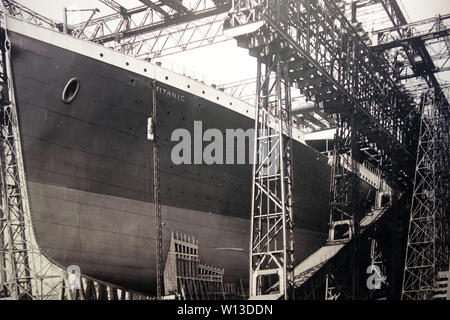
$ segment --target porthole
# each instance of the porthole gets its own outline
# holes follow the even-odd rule
[[[68,81],[68,82],[63,90],[62,97],[63,102],[67,104],[71,103],[75,98],[79,90],[80,86],[80,82],[77,78],[73,78]]]

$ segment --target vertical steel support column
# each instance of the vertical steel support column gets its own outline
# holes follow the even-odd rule
[[[338,115],[337,125],[337,129],[334,142],[334,149],[330,191],[331,190],[330,223],[328,242],[332,243],[339,241],[350,241],[353,237],[355,232],[353,212],[358,208],[352,198],[357,196],[357,175],[353,172],[357,172],[356,161],[353,154],[356,150],[353,145],[357,142],[355,130],[350,125],[349,120],[342,115]]]
[[[264,56],[265,61],[263,65],[263,57],[258,57],[257,88],[257,104],[255,120],[255,136],[253,174],[251,225],[250,258],[250,298],[269,299],[276,299],[282,297],[287,299],[292,297],[293,279],[293,244],[292,187],[290,98],[290,90],[286,72],[282,62],[280,53]],[[275,78],[270,77],[274,72]]]
[[[359,261],[359,223],[362,216],[359,193],[359,173],[360,145],[360,135],[358,131],[357,123],[354,112],[352,113],[350,122],[351,138],[351,209],[351,213],[353,229],[353,240],[352,263],[352,300],[358,299],[359,293],[359,272],[360,268]]]
[[[431,299],[435,283],[436,270],[435,269],[436,259],[435,252],[436,230],[435,224],[436,214],[436,159],[435,155],[437,146],[436,141],[437,135],[436,118],[438,114],[436,103],[436,97],[433,93],[432,97],[425,95],[422,101],[422,113],[417,154],[413,193],[410,218],[403,280],[402,295],[402,300],[406,300]]]
[[[450,214],[450,209],[449,205],[450,199],[450,128],[450,113],[449,106],[445,104],[445,100],[438,100],[438,109],[439,113],[436,119],[436,125],[438,129],[437,135],[436,158],[436,167],[435,171],[436,175],[436,239],[435,247],[436,263],[436,273],[449,271],[449,256],[450,236],[449,232]]]
[[[1,29],[0,43],[1,49],[1,57],[0,84],[2,88],[1,107],[1,144],[0,148],[1,166],[2,173],[1,178],[2,206],[0,219],[1,223],[0,236],[2,246],[0,250],[1,259],[4,264],[2,271],[3,284],[6,288],[6,295],[15,299],[29,299],[33,297],[28,253],[29,249],[27,243],[25,225],[25,211],[22,197],[24,193],[22,177],[19,171],[21,166],[18,158],[16,133],[17,127],[17,118],[15,113],[14,98],[12,94],[9,61],[9,42],[7,38],[5,29]],[[3,18],[1,28],[5,27]]]
[[[352,271],[351,276],[351,290],[348,290],[348,286],[347,281],[338,281],[341,275],[333,274],[329,274],[333,271],[329,270],[327,277],[325,292],[326,292],[326,300],[334,300],[341,296],[355,299],[357,295],[357,284],[358,280],[357,267],[357,246],[356,237],[358,230],[358,213],[360,208],[359,201],[359,186],[357,173],[358,169],[357,163],[359,155],[359,135],[357,131],[354,113],[348,114],[339,114],[337,121],[337,130],[335,135],[333,160],[330,191],[331,189],[329,230],[328,243],[332,244],[336,243],[353,241],[353,250],[350,257]]]
[[[5,194],[2,189],[2,191],[0,194],[0,237],[0,298],[8,296],[8,292],[7,281],[8,281],[7,274],[6,263],[7,263],[5,255],[6,255],[5,237],[5,233],[4,228],[6,228],[6,217],[5,212],[3,208],[5,208],[6,201]],[[5,184],[3,173],[3,166],[0,160],[0,177],[1,189]]]
[[[156,251],[157,273],[157,297],[160,298],[164,293],[164,275],[163,264],[162,241],[162,228],[161,205],[160,195],[159,152],[159,146],[157,124],[157,97],[156,82],[153,82],[152,89],[152,120],[153,142],[153,189],[155,213],[156,241]]]

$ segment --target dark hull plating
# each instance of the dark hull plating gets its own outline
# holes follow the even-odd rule
[[[11,34],[14,81],[20,121],[25,167],[30,195],[32,215],[39,245],[48,257],[65,266],[73,264],[79,265],[85,274],[138,290],[151,291],[154,286],[155,246],[152,194],[152,143],[146,139],[147,119],[151,113],[151,80],[121,68],[15,33]],[[201,260],[205,263],[225,268],[225,281],[248,279],[248,252],[251,187],[251,166],[245,165],[173,165],[170,159],[170,152],[175,143],[170,141],[171,132],[177,128],[185,128],[193,133],[193,121],[202,120],[204,129],[253,128],[253,120],[226,108],[189,93],[158,83],[158,117],[161,146],[161,191],[164,225],[164,253],[167,254],[170,230],[193,235],[199,239]],[[325,242],[327,228],[329,193],[329,168],[326,158],[299,142],[293,142],[294,174],[295,254],[298,261]],[[80,80],[80,92],[71,104],[62,103],[61,96],[64,86],[72,76]]]

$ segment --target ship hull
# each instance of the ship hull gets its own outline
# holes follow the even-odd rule
[[[41,248],[49,256],[63,266],[78,265],[83,273],[92,277],[142,292],[152,292],[155,287],[155,224],[152,203],[133,200],[30,182],[30,195],[37,234]],[[238,283],[241,278],[245,284],[248,277],[248,248],[250,225],[248,220],[193,210],[162,205],[163,225],[163,253],[167,255],[171,231],[194,235],[199,242],[199,253],[202,263],[221,267],[225,269],[224,282]],[[302,259],[323,244],[325,234],[296,227],[295,234],[295,256]]]
[[[71,50],[40,39],[35,35],[22,32],[19,25],[8,32],[12,45],[12,62],[24,161],[35,233],[40,248],[49,259],[63,266],[79,265],[83,274],[135,290],[152,292],[155,286],[155,229],[152,181],[152,142],[147,140],[147,121],[152,109],[152,78],[126,69],[135,60],[124,58],[121,67]],[[253,127],[253,119],[224,106],[189,91],[190,83],[195,87],[194,80],[186,80],[186,90],[171,86],[169,76],[165,76],[166,82],[158,80],[158,126],[160,138],[162,216],[163,220],[163,253],[167,254],[171,231],[187,234],[199,239],[199,250],[202,263],[218,266],[225,269],[224,281],[231,282],[248,279],[248,247],[250,231],[251,165],[193,164],[174,165],[171,159],[171,150],[177,142],[171,141],[171,133],[178,128],[184,128],[193,133],[194,121],[202,121],[203,129],[216,128],[220,130]],[[296,260],[300,261],[324,243],[327,230],[330,170],[325,157],[297,140],[293,143],[295,247]],[[73,76],[80,80],[79,93],[69,105],[60,99],[65,85]],[[66,37],[68,41],[80,41],[55,33],[50,38]],[[87,47],[102,50],[100,46],[85,43]],[[40,30],[44,34],[52,31]],[[217,93],[217,100],[223,96]]]

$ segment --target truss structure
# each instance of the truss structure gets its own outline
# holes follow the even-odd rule
[[[351,111],[354,107],[356,120],[368,124],[360,133],[376,145],[378,151],[383,150],[385,158],[383,171],[390,175],[397,175],[396,179],[407,178],[408,164],[414,163],[414,139],[413,129],[420,117],[415,110],[411,95],[398,87],[380,63],[378,58],[373,55],[353,25],[349,22],[336,4],[328,1],[319,2],[311,1],[285,2],[286,18],[280,27],[271,20],[269,8],[279,6],[275,1],[261,1],[252,9],[260,15],[259,20],[263,17],[274,33],[279,33],[286,41],[288,49],[297,52],[290,59],[289,65],[292,82],[308,100],[318,104],[325,113],[334,114]],[[250,53],[257,55],[255,49],[265,44],[250,39]],[[394,163],[404,163],[404,169],[394,170]],[[239,19],[236,14],[232,21],[232,25],[240,24]],[[239,40],[245,42],[245,36],[241,36]]]
[[[450,111],[448,106],[442,105],[437,122],[438,131],[437,135],[438,143],[438,147],[436,151],[436,214],[436,240],[435,244],[436,258],[436,271],[445,273],[450,271],[450,257],[449,253],[450,241],[449,222],[450,224],[450,205],[449,201],[450,197],[450,156],[449,152],[450,148]]]
[[[292,142],[291,137],[292,123],[290,105],[290,85],[287,79],[287,66],[280,53],[274,53],[258,58],[257,87],[257,112],[255,120],[255,155],[253,169],[252,209],[251,214],[250,274],[250,298],[277,298],[281,296],[285,298],[292,297],[291,291],[293,280],[293,249],[294,245],[293,232],[292,189]],[[277,293],[267,293],[264,287],[268,288],[277,281],[279,285]],[[270,77],[272,72],[276,74],[274,78]]]
[[[449,109],[434,91],[424,95],[422,101],[422,114],[413,192],[404,272],[402,298],[406,300],[431,299],[433,295],[437,273],[448,269],[448,241],[449,237],[448,230],[448,189],[441,189],[448,181],[449,156],[448,133]],[[440,241],[438,249],[437,241]]]
[[[193,0],[187,2],[188,8],[177,0],[141,0],[142,6],[130,7],[126,1],[100,0],[94,5],[103,4],[100,11],[101,16],[98,18],[97,8],[92,8],[93,14],[85,21],[71,25],[69,25],[47,18],[12,0],[4,0],[9,14],[20,17],[27,21],[54,29],[63,32],[64,30],[76,37],[103,44],[118,51],[148,60],[220,42],[230,40],[222,32],[222,25],[230,6],[228,0]],[[69,18],[72,12],[68,11]]]
[[[46,27],[52,29],[62,31],[62,26],[61,24],[38,13],[15,1],[8,1],[2,0],[2,4],[5,12],[10,15],[15,16],[22,19],[27,22]]]
[[[357,205],[359,196],[358,187],[358,169],[357,164],[359,157],[359,150],[358,133],[355,129],[354,118],[351,114],[347,119],[343,116],[339,116],[338,125],[334,141],[333,163],[331,179],[332,183],[331,188],[330,225],[328,240],[331,243],[350,240],[356,232],[354,218],[359,210]]]
[[[131,8],[127,8],[117,2],[109,0],[100,1],[116,11],[113,13],[68,27],[72,35],[102,44],[118,51],[138,57],[149,59],[200,47],[210,44],[228,40],[222,33],[222,25],[226,12],[229,8],[228,2],[223,0],[199,0],[189,1],[190,8],[186,7],[179,1],[164,1],[142,0],[142,6]]]

